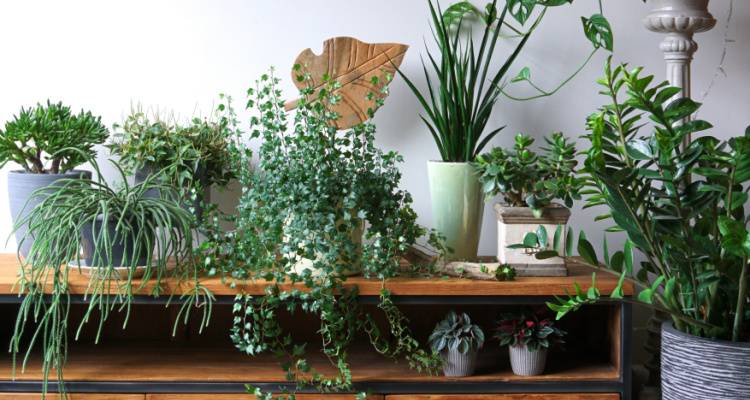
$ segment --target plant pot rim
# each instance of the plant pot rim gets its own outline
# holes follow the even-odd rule
[[[469,165],[473,164],[473,162],[467,161],[460,161],[462,162],[457,161],[453,161],[433,160],[427,160],[428,164],[431,163],[437,164],[458,165],[464,165],[469,164]]]
[[[542,214],[539,218],[534,215],[530,207],[519,207],[507,206],[500,203],[495,203],[494,208],[496,214],[497,220],[509,224],[534,224],[543,223],[566,224],[571,214],[571,210],[562,205],[556,203],[552,203],[542,209]]]
[[[750,342],[735,342],[727,340],[721,339],[714,339],[702,337],[683,332],[675,328],[672,320],[668,320],[663,322],[662,329],[676,335],[686,338],[690,340],[701,342],[707,344],[728,346],[733,347],[746,349],[750,349]]]
[[[92,172],[87,170],[77,169],[69,170],[63,173],[59,173],[55,174],[45,172],[41,173],[30,172],[25,170],[18,169],[8,171],[9,173],[22,175],[45,176],[66,176],[78,174],[82,173],[86,174],[90,174]]]
[[[511,206],[506,203],[495,203],[495,208],[498,209],[498,208],[516,210],[531,210],[531,207],[525,206],[521,207],[515,206]],[[552,209],[557,210],[562,209],[571,210],[564,206],[558,203],[552,202],[547,206],[543,208],[543,210]]]

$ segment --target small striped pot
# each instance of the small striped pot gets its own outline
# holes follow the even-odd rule
[[[671,321],[667,321],[662,326],[661,375],[663,400],[702,400],[706,399],[743,400],[750,399],[750,343],[744,342],[740,343],[707,339],[680,332],[674,328]]]
[[[450,377],[464,377],[473,375],[476,367],[477,351],[476,349],[471,349],[465,355],[456,350],[452,350],[448,349],[441,352],[441,354],[443,361],[443,367],[444,375]]]
[[[530,351],[526,345],[516,345],[514,346],[509,346],[509,352],[512,370],[515,375],[524,376],[529,376],[540,375],[544,372],[547,355],[547,348],[540,348],[535,351]]]

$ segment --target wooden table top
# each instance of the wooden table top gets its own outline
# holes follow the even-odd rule
[[[585,291],[591,284],[591,269],[581,265],[568,265],[569,275],[565,277],[519,277],[514,281],[506,282],[437,277],[430,278],[420,277],[402,277],[392,278],[385,281],[360,277],[349,277],[344,284],[348,287],[357,286],[361,295],[371,296],[378,295],[382,287],[389,289],[393,295],[404,296],[543,296],[564,295],[566,290],[570,292],[574,291],[574,283],[578,283]],[[206,277],[201,279],[201,284],[207,288],[215,295],[235,295],[239,293],[254,295],[263,295],[266,281],[248,282],[231,287],[217,278]],[[20,262],[15,254],[0,254],[0,295],[17,294],[19,289],[15,285],[17,280]],[[71,270],[69,280],[70,294],[85,294],[91,277]],[[610,294],[617,284],[618,277],[601,270],[597,275],[597,286],[603,295]],[[191,284],[187,283],[180,285],[174,280],[168,280],[162,284],[167,294],[174,290],[179,293]],[[623,289],[624,295],[633,295],[633,285],[626,284]],[[150,294],[154,284],[150,282],[144,285],[143,294]],[[290,284],[284,284],[281,289],[290,289],[294,287]],[[303,284],[298,284],[294,286],[303,290]],[[138,286],[141,281],[136,280],[134,286]]]

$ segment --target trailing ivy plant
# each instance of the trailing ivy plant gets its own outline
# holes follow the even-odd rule
[[[472,162],[492,138],[501,131],[503,127],[494,128],[485,132],[493,108],[503,93],[511,67],[534,31],[540,24],[549,7],[561,6],[573,0],[507,0],[500,7],[497,0],[487,3],[484,11],[480,10],[467,0],[453,4],[443,11],[439,4],[430,0],[431,28],[438,50],[438,55],[428,50],[423,65],[427,91],[421,90],[399,70],[424,111],[423,119],[434,139],[443,161],[450,162]],[[556,89],[547,92],[532,83],[529,68],[523,68],[510,82],[526,82],[541,93],[533,98],[551,95],[576,75],[600,48],[612,51],[612,32],[606,19],[600,13],[583,19],[584,33],[593,45],[593,50],[584,63]],[[496,55],[498,40],[507,37],[502,30],[510,30],[511,36],[521,38],[499,67],[494,67],[493,59]],[[470,20],[471,16],[476,17],[484,24],[481,39],[477,44],[470,32]],[[511,22],[512,17],[518,25]]]
[[[108,137],[108,130],[101,122],[101,118],[83,110],[78,114],[74,114],[69,107],[59,103],[52,103],[48,100],[46,105],[39,104],[31,108],[22,108],[19,114],[5,124],[5,128],[0,130],[0,168],[10,161],[20,165],[28,173],[66,173],[95,155],[94,146],[103,143]]]
[[[365,334],[376,351],[390,358],[406,358],[413,369],[432,373],[440,367],[440,357],[422,348],[409,332],[408,321],[393,303],[387,290],[381,292],[379,307],[385,318],[390,339],[371,315],[358,307],[358,289],[345,283],[354,266],[367,278],[385,279],[399,274],[401,257],[420,237],[428,235],[435,241],[436,235],[417,225],[409,193],[398,188],[401,175],[397,167],[402,157],[394,152],[383,152],[374,145],[375,126],[369,121],[345,131],[338,131],[332,122],[338,117],[328,109],[341,99],[333,93],[338,83],[327,78],[326,86],[318,92],[308,89],[302,91],[302,100],[293,116],[285,113],[278,80],[272,71],[259,79],[249,93],[248,107],[257,113],[251,118],[250,139],[261,139],[258,167],[250,171],[250,151],[246,142],[236,150],[244,168],[238,172],[243,189],[235,221],[236,228],[208,246],[215,252],[205,257],[210,269],[229,275],[230,280],[262,280],[268,282],[266,293],[260,297],[238,296],[235,305],[235,318],[231,337],[239,350],[250,355],[269,352],[282,358],[287,377],[302,387],[311,387],[324,392],[352,389],[352,380],[348,359],[348,349],[358,334]],[[320,373],[307,361],[307,343],[296,343],[278,322],[276,316],[282,312],[301,312],[318,316],[321,351],[339,372],[331,377]],[[309,76],[297,65],[300,80],[309,81]],[[252,388],[262,398],[272,397]],[[290,290],[288,283],[296,283]]]
[[[193,262],[191,246],[194,226],[192,216],[172,199],[145,196],[149,190],[163,190],[167,188],[155,174],[138,185],[129,185],[119,164],[112,162],[123,183],[119,188],[111,188],[103,179],[96,160],[82,152],[77,156],[91,163],[96,179],[63,179],[54,186],[40,189],[33,194],[40,202],[17,226],[28,224],[27,237],[35,237],[28,256],[22,259],[18,281],[19,295],[23,296],[10,345],[15,370],[18,360],[24,369],[35,348],[41,348],[43,390],[42,397],[46,396],[50,372],[55,369],[60,390],[64,392],[63,372],[68,353],[69,329],[74,328],[76,341],[89,320],[98,318],[95,341],[99,341],[103,326],[113,312],[125,312],[124,329],[129,319],[134,294],[164,296],[162,283],[168,278],[179,282],[192,281],[191,289],[182,293],[183,305],[177,318],[185,321],[192,306],[202,306],[204,313],[201,328],[208,322],[213,296],[198,282],[197,267]],[[93,232],[91,245],[95,260],[99,260],[84,294],[87,303],[83,318],[77,326],[70,324],[71,291],[67,279],[74,274],[80,274],[83,262],[81,251],[85,231]],[[122,265],[111,265],[114,259],[112,249],[116,245],[124,246]],[[114,233],[104,227],[106,220],[115,223]],[[112,267],[128,267],[123,275]],[[166,268],[169,261],[176,262],[176,268]],[[135,272],[142,272],[142,279],[135,280]]]
[[[541,156],[530,149],[535,139],[522,134],[516,135],[514,147],[510,150],[496,147],[476,158],[475,165],[485,196],[489,200],[501,193],[508,205],[515,207],[530,207],[536,215],[541,215],[543,209],[556,199],[562,200],[567,207],[572,207],[573,201],[579,199],[584,180],[576,176],[576,168],[578,163],[575,159],[576,153],[575,145],[559,132],[555,132],[549,138],[545,138],[547,146]]]
[[[610,255],[606,242],[601,259],[582,232],[577,244],[578,251],[589,266],[611,270],[620,275],[619,284],[610,296],[618,300],[623,297],[622,284],[629,282],[639,289],[636,301],[671,315],[676,329],[702,337],[744,341],[750,340],[750,316],[748,312],[748,258],[750,254],[750,235],[747,228],[749,220],[745,212],[750,184],[750,128],[744,134],[723,142],[712,136],[704,135],[681,147],[688,135],[713,127],[704,120],[684,120],[700,108],[700,104],[686,98],[671,99],[680,92],[665,82],[653,85],[653,76],[643,76],[641,68],[628,69],[625,64],[613,67],[607,62],[604,77],[598,81],[610,102],[588,118],[590,148],[587,153],[585,171],[588,175],[587,206],[605,205],[609,211],[600,218],[611,218],[617,225],[610,230],[626,232],[627,238],[623,249]],[[595,286],[586,293],[580,292],[549,305],[561,317],[585,304],[603,300]],[[637,270],[634,260],[639,254],[645,259]],[[644,115],[651,121],[650,125],[643,122]],[[537,257],[557,255],[544,252]],[[648,127],[648,133],[642,134],[644,127]],[[570,247],[565,256],[573,254]]]

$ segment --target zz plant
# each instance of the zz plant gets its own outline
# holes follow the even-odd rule
[[[541,156],[529,148],[535,139],[522,134],[516,135],[514,147],[510,150],[497,147],[477,157],[475,164],[485,196],[488,200],[501,193],[510,207],[530,207],[536,214],[541,215],[542,209],[558,198],[568,207],[572,207],[574,200],[580,199],[580,194],[584,181],[576,176],[576,168],[578,163],[575,159],[576,153],[575,146],[559,131],[544,139],[547,146]]]
[[[19,114],[5,124],[5,128],[0,130],[0,168],[10,161],[20,165],[26,172],[58,174],[71,170],[95,155],[94,146],[102,143],[108,138],[108,130],[101,122],[101,118],[83,111],[75,115],[69,107],[59,103],[53,103],[48,100],[46,105],[39,104],[31,108],[22,108]]]
[[[345,131],[338,131],[333,124],[337,116],[328,109],[341,98],[334,93],[338,83],[329,80],[318,93],[311,88],[302,91],[302,100],[293,117],[285,112],[277,79],[272,72],[263,75],[248,92],[251,97],[246,105],[257,112],[251,119],[250,140],[261,138],[258,167],[250,171],[250,150],[244,142],[237,150],[242,168],[238,174],[243,190],[235,220],[236,229],[208,247],[217,251],[205,257],[210,269],[222,271],[234,281],[260,280],[269,282],[264,297],[237,296],[232,339],[239,350],[250,355],[269,352],[280,357],[287,376],[301,387],[313,387],[321,391],[351,390],[352,383],[348,360],[348,349],[357,334],[367,334],[375,350],[389,357],[405,357],[414,369],[434,372],[440,365],[439,359],[429,351],[421,349],[406,325],[408,321],[392,303],[388,290],[382,290],[379,307],[388,324],[385,328],[358,306],[357,288],[346,284],[346,274],[356,264],[365,276],[381,280],[399,273],[401,257],[416,240],[429,232],[417,224],[409,193],[398,188],[401,175],[397,167],[402,157],[394,152],[383,152],[374,145],[375,126],[370,121]],[[330,377],[317,372],[307,360],[307,343],[297,343],[275,317],[281,312],[302,312],[319,317],[318,331],[323,352],[339,372]],[[298,67],[299,79],[309,81],[309,76]],[[258,396],[271,397],[256,390]],[[304,259],[307,267],[298,268]],[[390,333],[390,339],[386,338],[384,330]]]
[[[145,196],[149,190],[164,190],[165,186],[156,175],[139,184],[130,186],[125,179],[125,174],[117,163],[112,162],[124,184],[118,188],[112,188],[103,179],[96,161],[82,152],[76,156],[88,161],[94,169],[96,179],[64,179],[52,186],[40,189],[33,194],[42,201],[17,225],[28,224],[27,237],[35,237],[28,256],[22,260],[18,282],[19,292],[23,296],[10,345],[15,367],[19,355],[21,368],[25,367],[35,348],[42,348],[43,394],[47,392],[48,379],[52,370],[56,371],[60,390],[64,391],[63,370],[67,357],[70,328],[75,330],[76,341],[89,320],[98,317],[95,341],[99,341],[104,324],[113,312],[125,312],[125,326],[130,315],[134,294],[162,296],[164,279],[171,278],[179,282],[192,281],[192,288],[184,292],[182,298],[185,302],[177,318],[185,318],[193,304],[205,305],[203,323],[207,323],[212,296],[197,280],[197,268],[192,258],[193,221],[189,213],[171,199]],[[87,300],[84,314],[78,326],[70,322],[71,292],[67,278],[80,273],[82,240],[87,229],[93,230],[93,250],[104,264],[95,266],[84,295]],[[112,247],[119,244],[125,247],[122,265],[112,265]],[[114,233],[105,228],[106,224],[98,221],[114,221]],[[176,269],[167,268],[167,262],[176,261]],[[127,267],[124,275],[112,267]],[[142,272],[142,280],[134,280],[137,272]],[[145,265],[140,264],[145,253]]]
[[[590,266],[610,270],[620,275],[619,285],[610,297],[622,298],[622,284],[628,281],[640,289],[636,301],[669,314],[678,330],[702,337],[742,341],[750,340],[750,319],[748,313],[748,258],[750,254],[750,238],[746,208],[750,183],[750,128],[742,135],[723,141],[706,134],[681,147],[688,135],[712,128],[707,121],[686,119],[700,108],[700,104],[686,98],[671,100],[680,90],[663,83],[653,85],[653,76],[643,76],[641,68],[628,69],[626,64],[612,67],[608,62],[603,77],[598,81],[610,102],[588,118],[590,149],[584,166],[587,174],[587,206],[605,205],[609,211],[601,218],[611,218],[617,225],[610,230],[623,231],[628,235],[623,250],[610,254],[605,242],[603,257],[599,258],[583,233],[578,241],[577,250]],[[587,293],[580,292],[550,305],[560,317],[584,304],[602,300],[599,291],[593,286]],[[636,271],[635,259],[640,255],[644,260]],[[650,126],[644,123],[644,115],[651,121]]]

